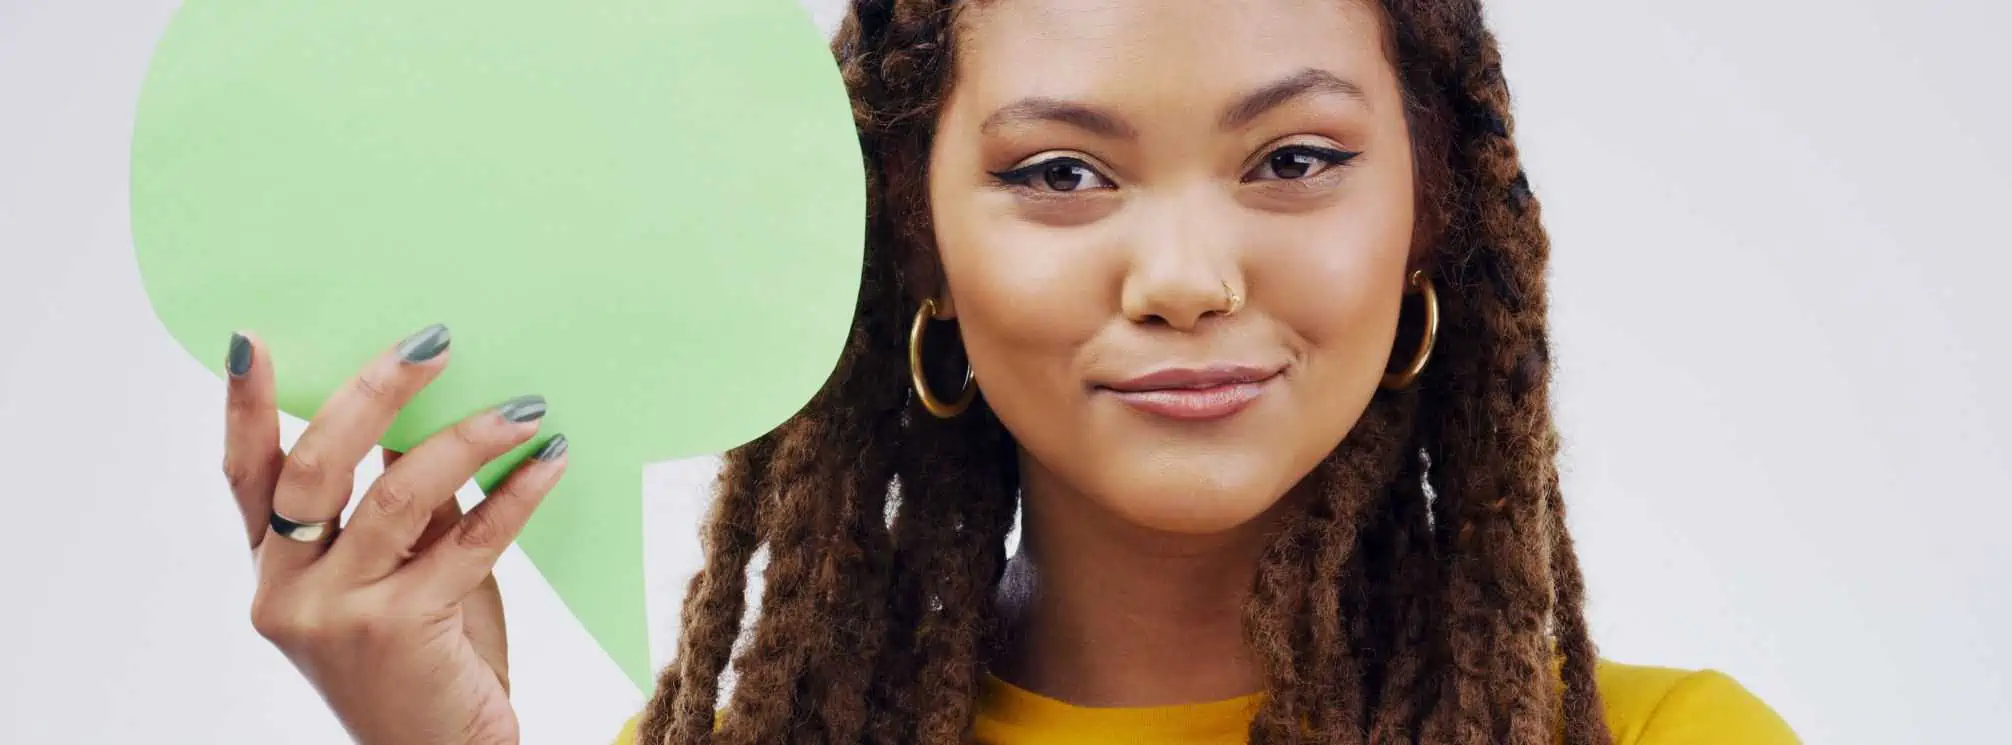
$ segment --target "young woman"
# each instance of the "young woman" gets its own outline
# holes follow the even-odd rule
[[[1721,674],[1621,665],[1597,659],[1581,610],[1583,591],[1559,493],[1546,335],[1546,237],[1513,141],[1503,69],[1476,0],[861,0],[834,41],[871,167],[871,228],[855,327],[844,358],[821,395],[778,431],[730,453],[704,537],[707,561],[686,598],[678,654],[621,743],[1464,743],[1792,744],[1794,736],[1769,708]],[[265,352],[247,336],[232,341],[229,472],[263,568],[253,619],[319,689],[357,740],[371,745],[516,742],[498,600],[488,568],[565,465],[565,440],[556,439],[471,514],[460,516],[450,495],[479,465],[534,436],[544,403],[530,396],[469,419],[392,462],[338,539],[326,521],[345,506],[351,472],[401,405],[447,364],[447,330],[432,327],[390,351],[327,405],[289,455],[279,452]],[[748,562],[765,548],[769,567],[751,635],[743,635]],[[1023,540],[1010,558],[1004,540],[1018,516]],[[731,658],[735,681],[729,701],[718,695]]]

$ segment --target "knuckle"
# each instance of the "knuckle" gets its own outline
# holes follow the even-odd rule
[[[375,403],[380,403],[390,400],[393,394],[392,385],[386,380],[374,374],[362,374],[355,379],[354,388],[359,397],[364,400]]]
[[[326,634],[327,625],[314,610],[283,595],[277,597],[263,594],[254,600],[251,612],[251,622],[254,629],[260,636],[279,646],[285,647],[300,646]]]
[[[464,516],[459,529],[455,534],[455,542],[457,546],[467,549],[486,549],[492,547],[501,541],[506,534],[505,530],[489,510],[475,510]]]
[[[247,462],[240,456],[226,453],[221,469],[229,488],[235,493],[243,495],[259,481],[262,469],[256,465]]]
[[[411,510],[417,499],[410,486],[402,480],[387,475],[379,480],[373,492],[365,502],[365,506],[381,517],[391,518],[401,516]]]
[[[480,425],[476,418],[462,419],[450,428],[451,436],[455,442],[464,447],[475,450],[480,450],[486,448],[494,438],[489,436],[485,432],[485,428]]]
[[[297,452],[288,458],[281,472],[280,483],[296,490],[317,492],[353,478],[353,472],[346,470],[339,471],[329,466],[319,452]]]
[[[312,488],[326,483],[330,474],[328,469],[321,457],[313,452],[297,452],[286,461],[282,475],[285,482],[293,486]]]
[[[361,598],[350,596],[331,602],[318,602],[298,593],[288,593],[274,598],[255,600],[251,615],[252,625],[260,635],[276,646],[291,651],[361,649],[397,639],[410,632],[398,613],[380,604],[362,602]]]
[[[260,413],[263,408],[261,401],[250,394],[239,391],[234,391],[226,397],[226,411],[230,418],[239,418]]]

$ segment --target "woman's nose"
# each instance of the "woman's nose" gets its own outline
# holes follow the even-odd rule
[[[1235,312],[1243,284],[1232,207],[1209,203],[1208,198],[1191,198],[1159,205],[1152,215],[1143,216],[1131,242],[1131,258],[1123,286],[1121,304],[1124,315],[1135,323],[1162,324],[1181,330],[1191,330],[1209,316]]]

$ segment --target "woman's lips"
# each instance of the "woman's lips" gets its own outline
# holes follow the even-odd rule
[[[1247,408],[1263,394],[1281,369],[1249,366],[1224,366],[1198,369],[1165,369],[1099,388],[1136,411],[1177,420],[1196,421],[1226,418]]]
[[[1251,382],[1196,389],[1167,389],[1143,391],[1108,391],[1123,403],[1145,413],[1181,420],[1209,420],[1227,417],[1241,411],[1257,400],[1265,388],[1266,382]]]

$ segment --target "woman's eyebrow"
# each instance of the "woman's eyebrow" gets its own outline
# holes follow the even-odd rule
[[[1326,70],[1307,68],[1259,88],[1240,99],[1225,110],[1219,124],[1220,129],[1229,130],[1241,128],[1268,111],[1300,97],[1319,94],[1340,95],[1368,105],[1368,99],[1359,85]]]
[[[1101,137],[1113,139],[1131,139],[1136,137],[1136,130],[1120,116],[1086,103],[1057,98],[1036,96],[1021,99],[993,111],[980,125],[981,134],[992,134],[1006,125],[1026,122],[1047,121],[1071,126]],[[1367,104],[1367,98],[1359,85],[1325,70],[1307,68],[1255,89],[1226,108],[1220,118],[1219,128],[1230,130],[1244,126],[1270,110],[1304,96],[1319,94],[1341,95]]]
[[[1072,126],[1102,137],[1117,139],[1130,139],[1136,137],[1136,131],[1119,117],[1087,104],[1049,97],[1028,97],[1002,107],[986,118],[979,128],[982,133],[989,134],[1008,124],[1037,121],[1050,121]]]

